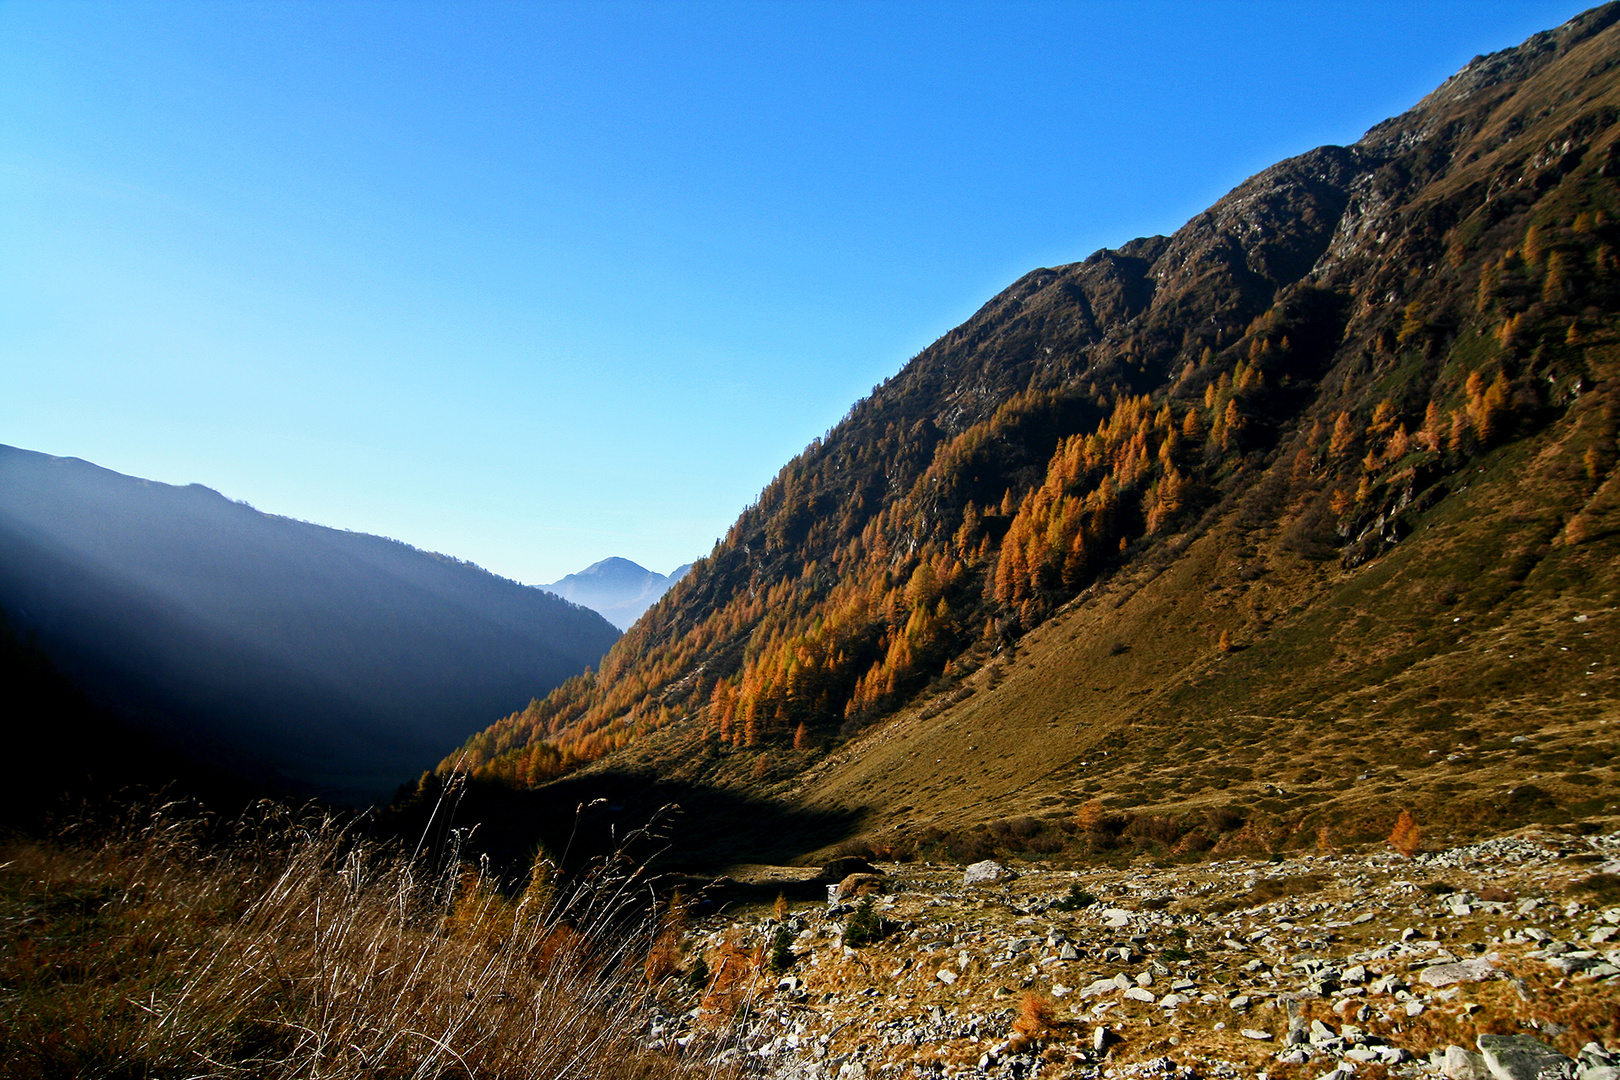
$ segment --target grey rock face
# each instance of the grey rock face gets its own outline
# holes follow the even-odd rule
[[[1572,1080],[1576,1075],[1576,1063],[1540,1041],[1525,1035],[1486,1035],[1478,1036],[1477,1044],[1491,1075],[1498,1080]]]
[[[1449,1080],[1491,1080],[1491,1074],[1483,1056],[1454,1045],[1447,1048],[1441,1066],[1442,1073]]]
[[[1463,982],[1477,982],[1501,977],[1502,973],[1484,958],[1449,964],[1438,964],[1425,969],[1420,977],[1421,983],[1434,987],[1444,987]]]

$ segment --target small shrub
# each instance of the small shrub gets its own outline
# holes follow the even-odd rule
[[[879,858],[870,841],[862,839],[852,839],[840,843],[832,849],[835,858],[844,858],[849,857],[865,859],[870,861]]]
[[[996,850],[989,836],[982,833],[969,833],[954,835],[945,842],[946,851],[953,860],[964,863],[978,862],[991,857]]]
[[[1021,998],[1017,1017],[1012,1026],[1017,1034],[1029,1039],[1038,1038],[1052,1029],[1055,1017],[1055,1008],[1051,999],[1042,994],[1027,991]]]
[[[677,973],[681,956],[679,936],[665,931],[658,935],[648,953],[644,966],[644,976],[649,984],[656,986]]]
[[[1097,898],[1092,894],[1081,889],[1078,883],[1071,883],[1067,895],[1062,899],[1053,904],[1054,908],[1065,911],[1075,911],[1091,906],[1097,902]]]
[[[1219,833],[1230,832],[1240,828],[1246,823],[1247,817],[1242,810],[1234,806],[1228,805],[1208,808],[1205,812],[1205,818],[1210,827]]]
[[[758,951],[748,949],[728,938],[721,944],[718,956],[707,984],[701,1007],[711,1020],[722,1024],[730,1022],[744,1012],[753,993],[755,977],[761,966],[762,957]]]
[[[1108,839],[1115,837],[1125,828],[1126,820],[1122,815],[1111,813],[1101,799],[1093,799],[1080,807],[1075,816],[1075,823],[1079,829],[1090,837]]]
[[[1178,823],[1172,819],[1156,815],[1141,814],[1132,816],[1123,833],[1141,847],[1149,847],[1155,845],[1168,846],[1174,844],[1181,834],[1181,829]]]
[[[874,910],[872,899],[869,895],[860,901],[845,928],[843,938],[844,944],[852,948],[859,948],[873,943],[881,937],[881,929],[880,920]]]
[[[772,939],[769,960],[770,971],[778,975],[784,974],[794,966],[796,959],[791,950],[792,937],[786,926],[778,924]]]
[[[644,974],[648,982],[655,986],[677,973],[682,953],[681,944],[687,921],[687,908],[685,900],[679,890],[675,890],[671,895],[644,965]]]
[[[1413,858],[1418,852],[1421,841],[1421,830],[1409,809],[1403,809],[1398,817],[1388,840],[1392,848],[1406,858]]]
[[[1246,894],[1240,898],[1242,906],[1255,906],[1287,897],[1306,895],[1320,890],[1329,881],[1325,874],[1308,874],[1277,878],[1266,878],[1260,881]],[[1275,861],[1281,861],[1281,855],[1275,857]]]

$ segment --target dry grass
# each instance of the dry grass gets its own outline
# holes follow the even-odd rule
[[[1017,1016],[1012,1024],[1014,1032],[1026,1039],[1036,1039],[1048,1033],[1054,1026],[1056,1015],[1055,1005],[1047,995],[1034,992],[1026,992],[1020,1000]]]
[[[659,924],[642,916],[649,895],[634,868],[610,863],[572,885],[557,886],[541,873],[514,899],[482,869],[443,858],[440,870],[367,841],[329,819],[296,820],[276,811],[241,829],[234,844],[204,842],[197,821],[160,813],[102,843],[12,840],[5,848],[0,874],[0,1075],[39,1077],[597,1077],[652,1078],[714,1075],[716,1070],[644,1050],[641,966]]]
[[[709,963],[710,977],[706,985],[701,1005],[705,1025],[723,1028],[742,1016],[762,993],[761,976],[764,966],[764,947],[749,948],[728,936],[722,943],[714,960]]]

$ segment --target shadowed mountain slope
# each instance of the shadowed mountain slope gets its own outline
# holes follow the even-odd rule
[[[82,462],[0,446],[0,602],[20,635],[31,637],[91,698],[208,761],[301,790],[356,800],[377,799],[433,763],[447,743],[596,662],[618,633],[594,613],[464,563],[389,540],[266,515],[199,485],[177,487],[128,477]]]
[[[1620,415],[1620,9],[1611,4],[1470,65],[1413,108],[1350,146],[1317,148],[1257,174],[1177,231],[1026,275],[908,363],[784,469],[711,552],[612,649],[599,669],[468,740],[460,768],[523,788],[584,766],[748,789],[809,809],[855,814],[873,835],[968,832],[1011,815],[1159,817],[1160,846],[1216,841],[1193,818],[1221,802],[1263,842],[1383,828],[1403,801],[1459,828],[1520,815],[1613,813],[1617,776],[1583,754],[1620,716],[1604,660],[1615,642],[1615,437]]]

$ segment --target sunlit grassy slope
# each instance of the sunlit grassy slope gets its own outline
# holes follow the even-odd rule
[[[1597,756],[1610,724],[1616,434],[1620,426],[1620,7],[1609,5],[1469,66],[1415,107],[1348,147],[1324,147],[1259,173],[1177,232],[1027,275],[913,360],[786,468],[709,556],[611,651],[600,669],[478,734],[440,766],[518,789],[541,788],[567,772],[635,774],[766,797],[886,835],[976,829],[1013,815],[1131,814],[1177,820],[1141,828],[1165,848],[1239,842],[1268,844],[1384,830],[1403,803],[1445,828],[1612,811],[1615,777]],[[1219,826],[1195,824],[1224,800]]]

